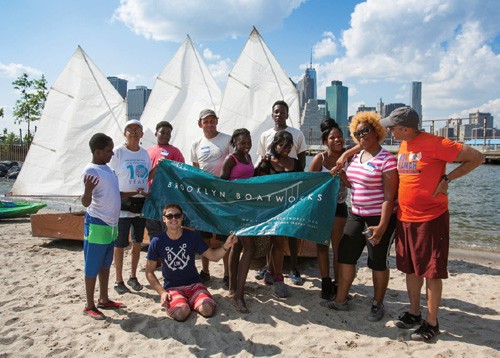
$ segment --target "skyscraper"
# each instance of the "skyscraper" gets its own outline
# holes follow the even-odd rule
[[[113,86],[118,92],[122,97],[124,100],[127,95],[127,82],[129,81],[116,77],[107,77],[107,78]]]
[[[145,86],[136,86],[136,89],[130,89],[128,92],[128,119],[140,119],[150,95],[152,89],[149,89]]]
[[[330,86],[326,87],[326,92],[327,112],[330,117],[337,121],[344,133],[348,133],[347,126],[348,128],[348,87],[342,85],[342,81],[332,81]]]
[[[306,69],[304,76],[300,79],[298,83],[297,88],[299,92],[299,105],[302,112],[307,102],[311,99],[317,99],[317,81],[316,72],[312,65],[312,56],[311,58],[310,67]]]
[[[423,127],[422,126],[422,83],[420,82],[414,82],[416,81],[412,82],[410,97],[410,104],[413,109],[418,113],[420,120],[419,128]]]

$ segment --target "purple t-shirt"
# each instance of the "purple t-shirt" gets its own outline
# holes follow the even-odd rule
[[[164,288],[180,287],[202,282],[195,264],[195,255],[204,253],[209,247],[203,240],[198,232],[188,230],[184,229],[182,235],[179,239],[175,240],[170,239],[165,232],[152,239],[147,254],[147,259],[154,261],[161,259],[162,265],[162,272],[164,279]]]

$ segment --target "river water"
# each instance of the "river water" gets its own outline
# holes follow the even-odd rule
[[[500,187],[498,179],[500,175],[500,165],[481,165],[477,169],[465,176],[449,184],[450,233],[452,246],[456,247],[475,248],[500,251]],[[40,200],[28,199],[32,201],[42,201],[47,203],[49,209],[64,211],[77,211],[82,209],[79,199],[44,198]],[[14,181],[0,178],[0,194],[3,200],[12,200],[3,196],[11,190]],[[448,164],[447,172],[451,171],[457,164]],[[313,157],[308,157],[309,162]]]

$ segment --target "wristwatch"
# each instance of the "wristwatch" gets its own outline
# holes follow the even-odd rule
[[[448,183],[452,182],[451,181],[445,173],[441,178],[441,180],[443,180],[447,182]]]

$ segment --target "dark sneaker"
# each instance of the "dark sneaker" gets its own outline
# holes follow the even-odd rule
[[[322,306],[333,310],[342,311],[348,311],[349,309],[348,301],[346,300],[342,303],[338,303],[334,301],[323,301],[319,304]]]
[[[268,270],[267,266],[265,266],[258,271],[257,272],[255,276],[255,279],[260,280],[264,279],[265,273],[269,271]]]
[[[121,295],[126,294],[124,293],[129,293],[131,292],[129,288],[125,285],[123,281],[122,282],[116,283],[115,284],[114,288],[117,293]]]
[[[303,283],[303,281],[300,274],[298,270],[294,269],[292,269],[289,274],[289,278],[290,278],[293,284],[298,285],[302,285]]]
[[[274,282],[274,286],[275,296],[279,298],[285,298],[289,296],[288,287],[282,280],[280,281],[276,281]]]
[[[211,277],[209,273],[205,273],[202,269],[199,274],[203,283],[205,283],[209,281],[210,281]]]
[[[264,275],[264,281],[265,285],[269,286],[274,284],[275,282],[274,276],[273,276],[271,272],[267,271],[266,272]]]
[[[374,300],[370,311],[367,317],[368,320],[372,322],[380,321],[383,318],[384,314],[384,306],[382,303],[378,303]]]
[[[143,285],[141,285],[138,281],[136,277],[131,278],[127,281],[127,285],[129,285],[132,289],[136,291],[140,291],[143,289]]]
[[[229,289],[229,276],[224,276],[223,279],[223,284],[225,289]]]
[[[395,322],[395,324],[398,328],[407,329],[413,328],[413,327],[422,323],[422,318],[421,314],[417,316],[413,315],[408,312],[404,312],[398,317],[398,321]]]
[[[437,321],[435,326],[432,326],[424,320],[420,327],[416,330],[410,336],[411,339],[415,341],[425,341],[425,342],[429,341],[433,338],[440,333],[439,328],[439,324]]]
[[[322,277],[321,290],[321,298],[326,300],[330,300],[333,299],[334,291],[334,286],[332,282],[330,277],[324,277],[323,279]]]

